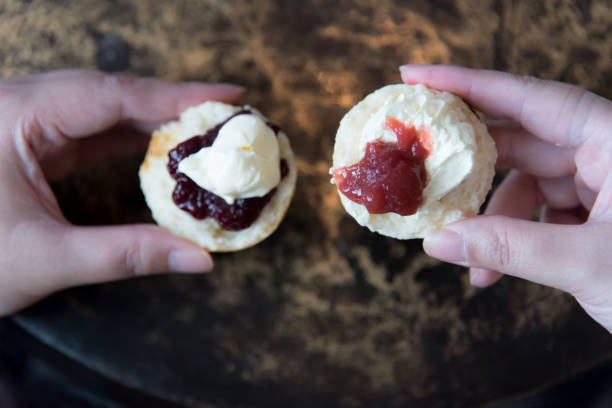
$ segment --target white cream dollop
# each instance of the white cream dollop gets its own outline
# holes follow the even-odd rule
[[[474,134],[469,125],[462,123],[452,127],[446,125],[453,113],[449,111],[449,107],[453,107],[455,98],[449,94],[439,94],[433,97],[427,93],[427,89],[422,85],[416,85],[412,94],[398,92],[393,98],[388,98],[378,105],[376,110],[364,114],[362,119],[364,122],[359,139],[358,148],[359,154],[362,158],[365,153],[367,143],[377,140],[392,143],[397,143],[397,135],[384,125],[388,116],[428,133],[432,146],[432,150],[425,161],[425,167],[428,174],[428,183],[423,192],[424,203],[437,200],[444,196],[462,183],[465,178],[469,176],[473,168],[476,145],[470,142],[471,138],[464,135]]]
[[[178,170],[186,175],[201,187],[221,197],[229,204],[233,204],[236,199],[243,198],[260,197],[265,195],[279,184],[281,178],[279,162],[280,158],[278,141],[274,132],[259,116],[252,114],[242,114],[233,118],[222,126],[215,141],[210,147],[204,148],[182,160],[179,164]]]

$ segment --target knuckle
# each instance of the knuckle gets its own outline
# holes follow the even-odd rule
[[[522,85],[527,87],[534,86],[538,84],[542,81],[534,76],[529,75],[525,76],[516,74],[511,74],[515,80],[519,82]]]
[[[119,261],[117,268],[118,279],[125,279],[149,274],[158,270],[158,262],[161,255],[156,252],[151,250],[152,240],[152,236],[151,232],[155,230],[155,227],[147,225],[141,225],[137,226],[130,226],[129,239],[122,240],[120,245],[121,249],[121,254],[118,259]]]
[[[488,267],[493,267],[501,272],[505,272],[515,270],[519,262],[517,258],[518,255],[515,248],[520,247],[515,236],[510,236],[509,232],[504,227],[491,232],[490,237],[484,251],[481,252],[485,259],[475,259],[478,261]],[[478,254],[473,253],[471,258],[479,258]]]
[[[135,79],[134,77],[126,74],[103,74],[103,85],[113,91],[117,91],[121,92],[133,86]]]
[[[496,254],[495,258],[497,262],[501,269],[506,270],[510,270],[515,262],[515,254],[513,250],[512,251],[513,246],[511,243],[511,239],[506,231],[502,230],[493,236],[493,249],[495,254]]]
[[[131,243],[124,248],[123,248],[121,256],[119,259],[120,263],[117,268],[118,279],[125,279],[134,277],[139,275],[141,271],[142,267],[141,252],[138,243]]]

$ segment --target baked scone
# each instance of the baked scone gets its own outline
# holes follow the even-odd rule
[[[236,251],[255,245],[270,235],[283,219],[294,193],[297,176],[295,159],[287,136],[255,109],[249,106],[235,106],[217,102],[206,102],[183,111],[178,120],[163,125],[153,133],[144,161],[139,170],[141,188],[153,217],[158,224],[177,235],[188,239],[213,252]]]
[[[344,116],[337,131],[333,155],[332,182],[336,184],[344,208],[361,225],[381,234],[400,239],[423,238],[427,232],[463,217],[473,216],[477,213],[491,187],[497,155],[495,145],[485,126],[474,112],[459,98],[449,93],[432,90],[421,84],[415,85],[396,84],[386,86],[368,95]]]

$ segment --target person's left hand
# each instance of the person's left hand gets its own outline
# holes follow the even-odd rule
[[[228,84],[170,83],[158,80],[109,75],[91,71],[69,70],[0,80],[0,246],[3,250],[0,259],[0,316],[14,312],[53,292],[72,286],[127,278],[140,275],[168,272],[203,272],[212,269],[212,261],[208,253],[195,245],[153,225],[131,225],[108,227],[81,227],[72,225],[64,218],[47,180],[64,176],[76,167],[112,156],[142,148],[148,138],[143,136],[161,123],[172,119],[189,106],[208,100],[216,100],[231,103],[239,100],[243,88]]]

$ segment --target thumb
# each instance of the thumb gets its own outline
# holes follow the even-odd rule
[[[556,288],[575,294],[587,284],[588,272],[587,265],[593,265],[594,260],[598,259],[597,244],[604,242],[606,231],[599,225],[554,225],[514,219],[502,216],[479,216],[450,224],[429,234],[424,241],[424,249],[429,255],[445,261],[466,266],[494,270]]]
[[[159,227],[151,225],[127,225],[114,227],[83,227],[67,226],[64,232],[61,245],[56,248],[55,265],[63,265],[59,272],[57,285],[62,287],[124,279],[144,275],[172,272],[194,273],[211,271],[213,264],[210,255],[195,244],[177,237]]]

